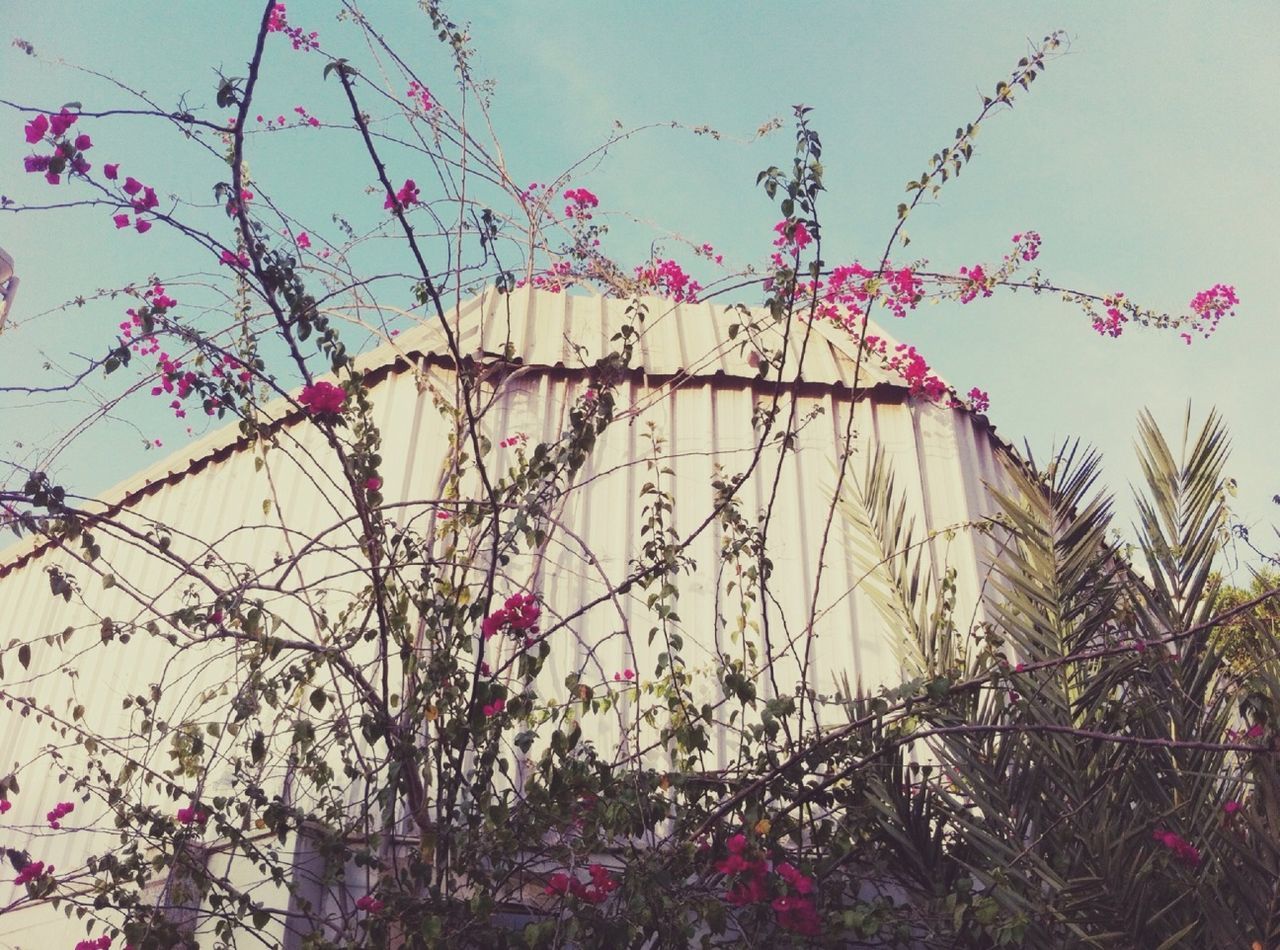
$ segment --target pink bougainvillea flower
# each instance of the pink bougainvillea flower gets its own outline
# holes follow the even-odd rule
[[[347,394],[341,387],[325,381],[321,381],[304,387],[299,397],[299,402],[304,406],[314,415],[332,414],[340,412],[347,398]]]
[[[1229,800],[1223,804],[1223,812],[1229,817],[1234,815],[1240,811],[1242,806],[1240,802],[1235,800]]]
[[[55,137],[63,135],[77,120],[78,116],[64,107],[59,114],[50,117],[50,131]]]
[[[176,815],[178,822],[185,825],[196,824],[203,825],[207,823],[209,816],[208,812],[201,806],[193,804],[178,809]]]
[[[60,802],[52,809],[47,813],[46,818],[51,829],[58,830],[61,826],[59,821],[74,810],[74,804],[71,802]]]
[[[78,135],[74,142],[76,149],[83,151],[89,150],[92,146],[92,141],[90,135],[83,133]]]
[[[549,895],[564,895],[570,892],[572,878],[567,874],[563,872],[555,872],[548,878],[548,882],[545,889],[545,893]]]
[[[1200,863],[1201,855],[1198,849],[1176,833],[1165,829],[1157,828],[1153,833],[1153,838],[1171,851],[1175,859],[1187,866],[1194,867]]]
[[[24,128],[27,143],[34,144],[41,142],[49,128],[49,119],[44,115],[38,115],[28,123]]]
[[[812,903],[808,898],[799,896],[788,896],[774,899],[771,904],[775,912],[779,925],[785,929],[804,936],[818,936],[821,932],[821,921]]]
[[[794,251],[801,251],[811,243],[813,239],[811,234],[803,221],[790,222],[784,219],[774,226],[774,231],[779,235],[773,242],[774,246]]]
[[[58,185],[60,182],[60,174],[51,171],[45,174],[45,178],[48,184],[53,185]]]
[[[75,946],[75,950],[110,950],[112,939],[109,935],[103,935],[95,939],[86,939],[78,942]]]
[[[12,807],[12,802],[7,799],[0,799],[0,814],[3,814],[9,811]]]
[[[505,708],[505,700],[501,698],[497,698],[491,703],[484,706],[482,711],[487,718],[495,716],[503,712]]]
[[[379,913],[384,909],[385,904],[373,895],[365,895],[357,900],[355,905],[357,909],[370,913]]]
[[[298,247],[305,249],[311,247],[311,241],[308,234],[305,232],[300,232],[297,236],[296,242]]]
[[[135,228],[138,233],[142,234],[150,230],[152,226],[151,222],[140,218],[135,220]]]
[[[132,196],[138,194],[143,188],[142,183],[131,176],[126,178],[125,183],[122,187],[125,193]]]
[[[545,891],[546,895],[565,896],[571,895],[586,903],[595,904],[602,903],[621,885],[608,869],[599,864],[592,864],[587,868],[592,882],[588,884],[565,872],[556,872],[549,876]]]
[[[383,480],[377,476],[371,476],[364,481],[364,486],[367,491],[376,492],[380,490],[383,484]]]
[[[19,871],[13,882],[17,886],[21,886],[38,879],[47,873],[51,875],[55,870],[52,865],[46,867],[43,861],[32,861],[24,865]]]
[[[419,202],[419,191],[413,179],[406,179],[400,190],[394,196],[388,196],[384,201],[384,209],[393,210],[406,210]]]
[[[118,176],[119,163],[112,164],[105,164],[103,167],[105,177],[110,180],[117,180]]]
[[[482,635],[486,641],[505,627],[515,639],[528,639],[538,631],[537,625],[541,611],[536,599],[532,594],[517,593],[507,598],[503,607],[487,616],[482,623]]]
[[[990,406],[989,396],[986,392],[975,387],[969,391],[968,396],[972,409],[976,412],[986,412]]]

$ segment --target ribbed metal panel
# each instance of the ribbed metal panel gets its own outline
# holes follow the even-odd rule
[[[900,678],[893,632],[859,588],[869,560],[865,541],[838,516],[827,531],[838,454],[851,411],[857,414],[851,476],[861,478],[870,452],[884,450],[920,532],[942,531],[994,511],[983,485],[1003,485],[1012,458],[981,417],[912,401],[880,371],[861,370],[859,389],[875,388],[867,399],[852,401],[853,359],[832,328],[814,327],[802,369],[797,331],[788,342],[789,380],[799,367],[802,385],[783,387],[781,409],[808,422],[780,464],[776,445],[765,449],[755,475],[740,491],[743,514],[751,521],[773,504],[768,540],[774,571],[768,617],[754,616],[775,658],[772,673],[760,675],[761,691],[834,693],[843,678],[866,689]],[[498,594],[536,587],[548,618],[564,617],[619,583],[641,547],[641,486],[655,477],[647,468],[649,430],[660,437],[661,484],[674,495],[674,526],[683,537],[711,511],[716,468],[730,475],[746,469],[758,440],[751,418],[774,395],[774,384],[759,382],[751,348],[726,343],[734,315],[726,307],[648,301],[639,371],[625,381],[616,398],[621,414],[561,502],[547,548],[516,558],[501,571]],[[117,530],[99,531],[104,555],[90,569],[62,551],[27,542],[0,559],[0,646],[15,640],[33,643],[31,669],[19,668],[14,649],[6,651],[4,688],[67,723],[78,705],[92,732],[166,769],[168,739],[147,745],[122,702],[163,682],[162,717],[181,722],[205,691],[204,720],[225,717],[243,675],[227,642],[184,644],[182,651],[138,633],[129,645],[98,646],[101,619],[145,623],[179,607],[190,578]],[[316,430],[278,404],[266,410],[283,420],[259,472],[253,451],[229,431],[205,439],[116,489],[104,501],[126,507],[119,519],[141,533],[154,522],[175,527],[171,549],[215,576],[248,568],[262,573],[262,596],[293,638],[317,639],[317,610],[333,618],[363,582],[357,535],[333,465]],[[625,319],[625,301],[524,291],[510,295],[484,294],[452,313],[465,353],[489,360],[504,354],[526,368],[501,379],[483,427],[495,446],[489,465],[504,471],[515,451],[496,444],[513,433],[552,439],[567,426],[567,410],[590,383],[581,368],[613,348],[610,339]],[[384,444],[384,494],[395,522],[426,528],[435,519],[450,428],[432,400],[452,391],[452,373],[437,329],[428,323],[365,358]],[[13,703],[0,711],[0,773],[17,768],[23,789],[3,821],[6,843],[69,872],[90,852],[111,848],[110,817],[96,797],[86,806],[70,791],[86,760],[72,727],[63,737]],[[647,683],[665,646],[662,635],[650,642],[645,593],[636,589],[605,601],[557,633],[542,686],[554,698],[572,670],[600,690],[617,690],[619,703],[591,736],[603,756],[633,752],[637,725],[635,691],[615,684],[613,674],[630,667]],[[720,531],[713,525],[688,548],[698,568],[680,580],[679,615],[686,664],[708,674],[718,654],[743,652],[726,627],[725,578],[719,572]],[[935,573],[944,560],[959,569],[958,621],[977,616],[986,566],[997,554],[989,540],[961,531],[931,541]],[[88,606],[51,597],[46,570],[55,565],[77,577]],[[100,831],[50,832],[42,815],[62,798],[78,802],[65,827]],[[708,767],[726,759],[733,737],[718,726]],[[70,778],[44,759],[27,767],[51,743],[61,748]],[[828,536],[815,623],[808,628],[823,536]],[[17,934],[43,912],[0,920],[0,934]],[[63,648],[44,641],[68,628],[76,631]],[[714,678],[706,675],[702,699],[719,701]],[[0,884],[0,907],[15,898],[8,880]],[[214,775],[205,794],[215,794],[223,777]]]

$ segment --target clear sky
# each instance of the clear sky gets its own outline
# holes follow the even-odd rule
[[[1137,473],[1131,449],[1136,413],[1147,405],[1172,434],[1189,398],[1197,417],[1216,404],[1233,428],[1239,514],[1267,539],[1280,511],[1280,447],[1274,413],[1261,403],[1277,376],[1280,190],[1272,166],[1280,153],[1279,62],[1280,6],[1273,2],[1181,3],[541,3],[530,2],[447,4],[451,17],[470,23],[477,73],[495,80],[493,120],[514,178],[546,182],[603,141],[614,122],[705,124],[725,133],[720,142],[679,129],[657,128],[620,144],[576,179],[599,195],[617,257],[635,260],[670,234],[713,243],[734,265],[760,261],[778,213],[753,184],[757,170],[791,158],[791,128],[748,143],[758,126],[803,101],[824,141],[828,192],[822,212],[828,262],[878,258],[904,189],[1037,37],[1064,28],[1072,44],[1013,109],[984,124],[971,167],[910,220],[911,255],[944,269],[1000,258],[1012,233],[1036,228],[1043,236],[1042,270],[1057,283],[1097,292],[1121,291],[1147,306],[1183,311],[1194,292],[1220,281],[1236,285],[1243,304],[1212,340],[1187,347],[1176,336],[1134,330],[1117,341],[1095,336],[1083,315],[1054,299],[1005,294],[968,306],[928,306],[885,329],[920,348],[957,389],[986,388],[1001,435],[1044,453],[1055,440],[1077,436],[1105,452],[1109,482],[1121,495]],[[46,106],[79,99],[90,109],[119,99],[105,81],[56,63],[59,58],[116,75],[165,103],[212,104],[216,68],[239,75],[251,50],[257,4],[8,0],[5,32],[35,45],[36,59],[7,44],[0,52],[0,98]],[[16,258],[23,283],[11,330],[0,337],[0,373],[7,382],[39,382],[42,354],[103,351],[123,306],[117,301],[93,303],[73,314],[31,319],[70,297],[196,261],[147,257],[160,244],[118,240],[103,211],[77,216],[0,215],[0,243]],[[330,145],[351,132],[322,128],[297,145],[302,163],[253,169],[283,201],[315,205],[314,227],[323,233],[329,188],[363,189],[373,175],[344,165]],[[54,473],[86,493],[98,492],[143,464],[142,436],[163,436],[167,449],[187,439],[179,422],[144,412],[140,431],[117,426],[115,443],[94,436],[58,457]],[[188,196],[209,186],[169,135],[128,120],[96,137],[101,149]],[[300,103],[325,121],[342,117],[338,85],[319,81],[324,59],[275,44],[265,72],[264,108],[285,113]],[[418,65],[437,95],[453,105],[449,62],[412,2],[379,0],[365,10]],[[359,60],[358,38],[327,0],[291,0],[290,21],[319,31],[325,50]],[[22,200],[46,196],[21,172],[23,116],[0,108],[0,191]],[[18,399],[0,400],[0,459],[30,459],[32,446],[52,444]],[[41,410],[38,425],[64,428],[87,409],[70,403]]]

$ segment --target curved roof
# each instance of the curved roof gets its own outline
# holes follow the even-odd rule
[[[775,386],[777,382],[761,378],[761,354],[785,352],[785,387],[810,394],[852,392],[872,390],[883,401],[903,401],[910,389],[900,377],[865,359],[859,368],[857,348],[843,331],[829,323],[798,320],[788,335],[764,309],[709,303],[675,303],[660,297],[625,299],[523,288],[507,294],[488,288],[446,312],[460,350],[470,364],[508,369],[537,368],[556,373],[585,375],[596,360],[619,348],[613,337],[626,322],[641,328],[632,372],[661,392],[699,381],[719,381],[740,386]],[[249,446],[234,423],[221,428],[172,453],[103,493],[99,499],[106,512],[115,512]],[[356,364],[372,386],[393,375],[411,371],[428,376],[454,368],[439,321],[432,317],[357,358]],[[40,553],[48,542],[35,535],[13,544],[0,555],[0,578]],[[303,417],[288,401],[279,398],[261,408],[271,431]],[[1018,456],[1009,445],[995,437],[994,427],[978,416],[1000,451]],[[867,328],[893,347],[896,342],[873,323]],[[642,322],[627,311],[637,305],[646,313]]]

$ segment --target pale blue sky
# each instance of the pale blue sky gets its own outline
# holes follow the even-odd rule
[[[1188,397],[1199,414],[1217,404],[1233,428],[1240,511],[1250,523],[1272,524],[1280,478],[1278,426],[1260,401],[1276,374],[1279,189],[1272,166],[1280,153],[1279,62],[1280,4],[1198,3],[535,3],[450,4],[452,17],[471,21],[478,73],[496,80],[493,118],[514,178],[547,181],[600,142],[616,118],[627,125],[669,120],[713,126],[736,140],[803,101],[824,140],[828,190],[822,213],[829,262],[878,256],[904,188],[1026,50],[1027,39],[1065,28],[1072,44],[1013,110],[985,124],[970,169],[910,221],[911,254],[944,269],[1000,258],[1015,231],[1040,230],[1045,276],[1089,291],[1117,291],[1156,308],[1183,310],[1194,292],[1219,281],[1236,284],[1243,305],[1213,340],[1187,347],[1175,337],[1135,330],[1117,341],[1096,337],[1080,314],[1055,300],[1000,294],[980,305],[927,307],[885,329],[919,347],[953,385],[988,389],[999,432],[1042,453],[1053,440],[1076,435],[1105,451],[1110,482],[1121,493],[1136,473],[1131,448],[1135,414],[1146,405],[1172,430]],[[212,102],[215,66],[234,74],[250,52],[255,4],[9,1],[5,33],[30,41],[47,61],[32,60],[10,45],[0,49],[0,97],[51,106],[76,98],[92,109],[114,95],[101,80],[49,63],[59,57],[118,75],[169,106],[185,91],[193,104]],[[636,260],[668,232],[713,243],[736,265],[760,260],[777,212],[752,184],[760,167],[790,160],[790,127],[749,146],[660,128],[623,143],[578,180],[598,194],[616,255]],[[145,255],[160,242],[117,240],[103,211],[77,216],[0,215],[0,243],[17,258],[23,283],[13,331],[0,338],[0,372],[7,381],[34,381],[40,352],[101,352],[122,308],[116,301],[53,320],[22,321],[78,292],[142,277],[163,264]],[[262,161],[253,171],[281,202],[314,206],[310,219],[323,234],[327,199],[355,201],[371,175],[343,159],[343,132],[324,130],[296,143],[304,170]],[[112,129],[95,124],[100,157],[118,157],[169,189],[200,198],[215,170],[142,123],[126,120]],[[323,60],[275,44],[265,73],[264,110],[286,112],[300,102],[324,120],[342,115],[337,84],[319,82]],[[367,8],[451,104],[449,63],[411,2],[384,0]],[[54,471],[85,492],[99,491],[145,461],[137,433],[117,445],[92,440],[60,456]],[[0,112],[0,191],[21,199],[45,194],[21,173],[21,118],[7,109]],[[353,29],[335,22],[332,3],[292,0],[290,20],[319,32],[327,50],[361,59]],[[10,399],[0,404],[0,458],[28,458],[13,442],[41,440]],[[181,425],[152,414],[143,426],[175,447],[185,438]],[[45,409],[41,418],[65,426],[84,406]],[[178,255],[163,262],[165,270],[192,266]]]

